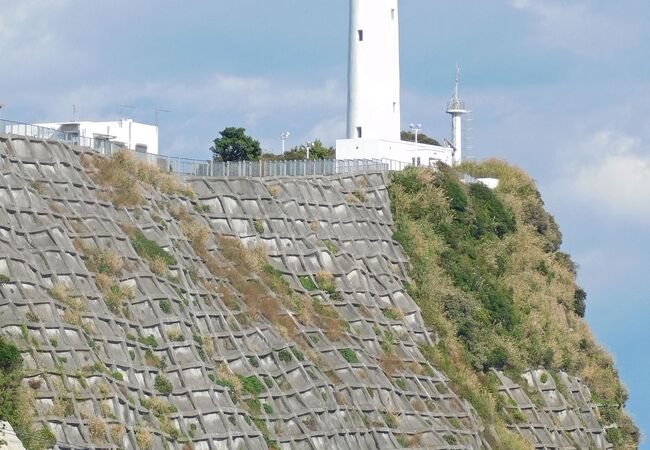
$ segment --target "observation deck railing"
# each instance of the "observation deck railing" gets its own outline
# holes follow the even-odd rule
[[[0,133],[63,142],[68,144],[88,147],[101,154],[109,156],[120,150],[130,151],[137,159],[157,166],[162,170],[185,176],[208,177],[271,177],[294,176],[319,176],[349,173],[359,173],[381,171],[401,171],[411,164],[389,159],[313,160],[270,160],[225,162],[221,161],[191,159],[187,158],[148,153],[137,152],[129,149],[120,144],[104,139],[84,137],[58,130],[35,125],[0,119]]]

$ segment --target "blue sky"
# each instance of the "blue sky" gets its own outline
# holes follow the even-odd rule
[[[599,341],[614,354],[630,395],[629,408],[641,427],[650,434],[650,385],[645,374],[650,370],[650,332],[646,322],[650,315],[650,119],[650,27],[650,3],[645,0],[460,0],[454,1],[402,0],[400,5],[402,49],[402,115],[404,123],[420,122],[425,132],[437,138],[448,137],[450,124],[443,110],[451,93],[456,61],[462,68],[462,95],[472,109],[469,158],[501,157],[526,169],[538,182],[549,210],[556,216],[564,234],[564,247],[580,265],[579,281],[589,294],[587,318]],[[161,116],[161,153],[208,159],[210,142],[225,125],[243,125],[270,150],[279,150],[281,131],[290,130],[290,146],[319,137],[329,144],[344,134],[345,122],[348,5],[346,0],[251,0],[225,1],[117,0],[110,2],[70,0],[0,0],[0,103],[6,103],[2,116],[25,122],[70,120],[74,103],[81,119],[117,119],[121,103],[137,106],[130,114],[137,120],[153,123],[156,106],[173,111]]]

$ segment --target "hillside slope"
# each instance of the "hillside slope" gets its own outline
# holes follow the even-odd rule
[[[144,166],[125,153],[104,161],[86,148],[70,148],[59,143],[0,136],[0,278],[0,362],[3,399],[0,418],[10,421],[28,448],[288,448],[531,448],[520,436],[546,448],[611,448],[598,421],[601,417],[585,385],[561,372],[527,371],[531,387],[522,389],[519,374],[540,364],[550,369],[562,369],[555,357],[536,362],[500,332],[484,335],[486,351],[476,352],[462,342],[449,308],[441,308],[442,294],[463,292],[469,308],[477,305],[470,288],[463,291],[444,270],[440,258],[449,242],[424,241],[411,229],[415,248],[430,248],[438,283],[425,289],[420,255],[404,241],[404,227],[414,223],[395,200],[401,184],[380,173],[320,178],[250,179],[189,179],[184,184],[155,168]],[[616,421],[623,417],[604,388],[598,391]],[[602,355],[589,339],[589,361]],[[573,366],[566,371],[592,381]],[[393,239],[395,229],[407,252]]]

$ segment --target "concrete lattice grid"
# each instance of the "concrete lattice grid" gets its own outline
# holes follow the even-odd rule
[[[23,349],[27,376],[23,381],[36,395],[37,420],[55,432],[58,448],[146,448],[147,437],[151,448],[262,449],[274,440],[282,449],[369,448],[489,449],[478,434],[482,427],[468,402],[458,397],[448,385],[446,376],[427,362],[417,346],[435,343],[435,335],[424,326],[418,307],[405,291],[407,257],[392,236],[386,174],[379,173],[313,178],[246,179],[189,179],[199,199],[149,192],[141,208],[117,208],[105,198],[80,163],[80,155],[92,151],[53,142],[0,135],[0,272],[9,276],[10,282],[0,285],[0,329]],[[331,339],[318,327],[302,325],[288,309],[282,314],[294,322],[298,333],[291,339],[281,327],[262,318],[253,321],[242,295],[227,280],[214,275],[195,251],[168,206],[184,206],[194,222],[210,229],[208,252],[223,266],[236,264],[223,255],[217,238],[224,235],[236,237],[248,247],[265,245],[270,262],[296,290],[334,308],[347,325],[340,339]],[[117,251],[129,268],[120,275],[118,285],[131,288],[134,295],[117,314],[110,309],[80,248],[95,248]],[[178,260],[166,278],[155,274],[134,249],[122,223],[134,225]],[[259,377],[266,385],[256,398],[264,408],[253,414],[247,406],[252,396],[234,399],[228,388],[214,382],[216,370],[224,364],[237,375]],[[320,290],[306,291],[298,277],[313,277],[321,269],[333,274],[338,294],[335,298]],[[55,298],[51,288],[66,284],[75,297],[86,299],[79,321],[65,318],[72,306]],[[382,342],[388,331],[394,338],[393,348],[401,363],[392,375],[381,368]],[[204,287],[211,282],[225,284],[239,306],[225,305],[223,295]],[[521,432],[541,441],[543,448],[566,448],[564,443],[549,447],[531,419],[532,427],[516,426]],[[162,375],[173,384],[169,395],[163,395],[155,388],[155,376]],[[164,398],[165,413],[152,414],[151,397]],[[340,353],[351,348],[359,361],[350,362]],[[504,384],[504,392],[512,393],[516,384]],[[362,192],[363,201],[349,200]],[[595,425],[593,415],[582,420]],[[387,311],[400,311],[399,318]]]

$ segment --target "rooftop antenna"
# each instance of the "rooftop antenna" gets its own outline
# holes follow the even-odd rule
[[[464,102],[460,100],[459,92],[460,70],[458,63],[456,69],[455,86],[453,95],[446,112],[452,116],[452,138],[453,148],[455,149],[454,156],[454,164],[460,164],[462,157],[462,116],[468,113]]]
[[[155,108],[155,125],[158,130],[159,124],[159,113],[171,113],[171,111],[166,109],[157,108],[156,110]]]

